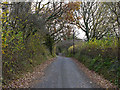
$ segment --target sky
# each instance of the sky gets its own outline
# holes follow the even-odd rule
[[[33,2],[42,1],[40,0],[0,0],[0,2],[5,2],[6,1],[10,2],[10,1],[14,2],[13,1],[15,2],[22,1],[20,2],[29,1]],[[64,1],[66,3],[69,1],[83,1],[81,0],[43,0],[42,4],[44,4],[48,2],[48,1],[52,2],[53,1],[59,1],[57,2]],[[85,33],[80,29],[76,28],[76,29],[79,33],[78,38],[83,39],[85,39]],[[120,1],[120,0],[98,0],[96,1],[105,2],[116,2]],[[94,1],[92,0],[87,0],[88,1]],[[82,0],[84,1],[86,1],[84,0]]]
[[[80,29],[76,28],[76,29],[78,33],[76,33],[78,38],[83,39],[85,39],[85,33]],[[41,3],[43,4],[47,3],[49,0],[46,0],[45,0]],[[64,1],[66,4],[68,1],[68,0],[61,0]],[[62,1],[60,0],[55,0],[56,1]],[[69,0],[69,1],[73,1],[73,0]],[[51,0],[49,1],[52,1],[54,0]],[[78,1],[76,0],[74,0],[74,1]]]
[[[84,31],[83,31],[80,29],[76,28],[76,30],[77,30],[79,34],[76,36],[81,39],[85,39],[85,35]]]
[[[80,29],[76,28],[77,32],[79,32],[77,33],[77,37],[81,39],[85,39],[85,33]],[[42,4],[44,4],[47,3],[49,0],[43,0]],[[65,3],[67,3],[68,2],[68,0],[64,0]],[[36,2],[36,1],[41,1],[41,0],[34,0]],[[55,0],[55,1],[61,1],[61,0]],[[53,1],[53,0],[50,0],[50,1]],[[72,0],[69,0],[69,1],[72,1]],[[17,0],[16,0],[17,1]],[[1,10],[0,10],[1,11]],[[1,13],[1,12],[0,13]],[[79,34],[78,33],[79,33]]]

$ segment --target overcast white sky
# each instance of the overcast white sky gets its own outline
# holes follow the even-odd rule
[[[77,37],[81,39],[85,39],[85,33],[80,29],[76,28],[76,29],[79,33],[79,35]]]
[[[76,29],[79,34],[79,35],[76,36],[81,39],[85,39],[85,33],[80,29],[76,28]],[[61,2],[59,1],[64,1],[66,3],[69,1],[73,1],[73,0],[54,0],[56,1]],[[44,0],[42,3],[43,4],[47,3],[49,0]],[[52,3],[53,0],[50,0]],[[75,0],[74,1],[78,1],[79,0]]]
[[[42,4],[44,4],[48,2],[48,1],[52,2],[53,1],[57,1],[58,2],[62,1],[66,3],[69,1],[93,1],[91,0],[43,0]],[[29,1],[33,2],[42,1],[40,0],[0,0],[0,2],[5,2],[6,1],[11,2],[9,1],[16,2],[20,2]],[[78,37],[82,39],[85,39],[85,33],[80,29],[76,28],[76,29],[79,33]],[[120,1],[120,0],[98,0],[96,1],[103,2],[116,2]]]
[[[69,1],[94,1],[92,0],[43,0],[42,4],[44,4],[48,2],[48,1],[52,2],[53,1],[57,1],[58,2],[62,1],[66,3]],[[42,1],[40,0],[0,0],[0,2],[6,2],[4,1],[11,2],[24,2],[26,1],[29,2],[27,1],[32,2]],[[81,30],[76,28],[76,29],[80,34],[78,36],[79,38],[84,39],[85,37],[85,33]],[[103,2],[116,2],[120,1],[120,0],[98,0],[96,1]]]

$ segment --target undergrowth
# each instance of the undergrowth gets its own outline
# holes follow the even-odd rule
[[[88,42],[82,42],[81,44],[81,42],[75,45],[75,54],[73,55],[72,49],[73,51],[73,46],[72,46],[68,49],[69,53],[65,55],[68,55],[66,56],[74,57],[84,64],[86,64],[84,65],[90,69],[90,70],[94,70],[96,72],[100,74],[105,78],[116,85],[118,85],[120,88],[119,83],[118,79],[119,81],[120,79],[120,67],[119,65],[120,61],[118,61],[118,43],[117,38],[113,37],[109,37],[105,38],[101,40],[99,40],[93,39]]]
[[[10,42],[7,47],[3,48],[3,49],[5,52],[5,54],[3,54],[2,59],[3,66],[2,69],[3,73],[2,71],[3,76],[2,74],[3,78],[2,81],[3,85],[6,85],[11,82],[11,81],[19,78],[24,74],[28,72],[32,72],[34,67],[49,59],[53,57],[50,53],[50,52],[46,46],[42,44],[43,40],[43,38],[39,36],[41,35],[35,34],[36,35],[31,35],[31,38],[28,39],[26,45],[25,44],[21,42],[23,46],[21,47],[24,47],[19,49],[15,49],[20,47],[18,45],[18,47],[13,44],[14,43],[16,43],[16,41],[14,42],[13,40],[12,45]]]

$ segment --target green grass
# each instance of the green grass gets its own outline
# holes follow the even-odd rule
[[[100,40],[93,39],[88,42],[78,43],[75,45],[75,55],[73,55],[72,50],[73,50],[73,46],[69,47],[68,51],[70,52],[66,53],[66,55],[70,57],[74,57],[84,64],[87,67],[91,70],[92,70],[100,74],[101,75],[105,76],[103,77],[105,78],[116,85],[118,85],[120,87],[118,83],[118,79],[120,79],[120,67],[118,67],[118,65],[120,62],[116,62],[118,61],[118,42],[116,37],[108,37]]]
[[[100,74],[101,76],[101,73],[104,77],[105,78],[116,85],[118,85],[118,79],[117,74],[118,70],[117,72],[118,67],[116,70],[117,63],[112,62],[111,63],[109,58],[103,58],[99,56],[92,58],[86,55],[80,55],[76,54],[74,57],[80,61],[82,63],[88,68],[91,70],[92,70]],[[120,75],[120,71],[118,74]]]

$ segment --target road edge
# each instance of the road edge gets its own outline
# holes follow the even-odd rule
[[[72,60],[76,63],[80,70],[81,69],[88,77],[88,78],[92,79],[91,80],[102,88],[119,88],[117,86],[113,84],[109,81],[105,79],[102,75],[97,74],[96,72],[89,69],[83,64],[76,59],[72,57]]]
[[[39,65],[35,67],[34,68],[33,72],[29,73],[31,72],[29,72],[22,77],[16,80],[14,80],[7,86],[2,87],[4,88],[32,88],[31,85],[36,82],[38,81],[38,77],[40,79],[41,78],[45,75],[44,70],[53,62],[55,62],[53,61],[57,58],[55,57],[53,58],[52,58],[48,60],[47,60]]]

